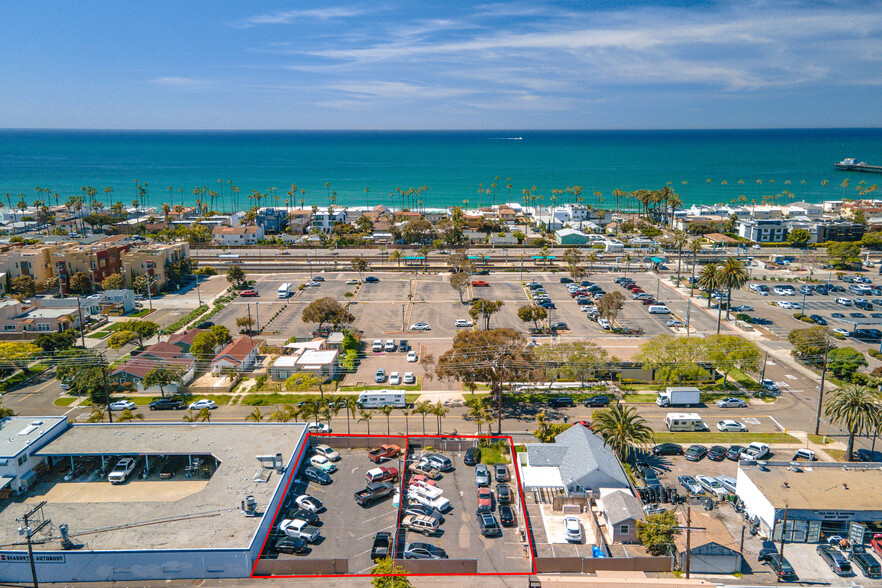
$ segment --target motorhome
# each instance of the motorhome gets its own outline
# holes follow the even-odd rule
[[[278,289],[278,298],[283,299],[290,297],[292,289],[292,284],[287,282],[280,285]]]
[[[380,391],[363,392],[359,394],[357,401],[358,405],[362,408],[382,408],[386,406],[390,406],[398,408],[405,408],[407,405],[404,392],[397,392],[390,390],[382,390]]]
[[[676,432],[688,432],[707,431],[708,427],[697,413],[668,413],[665,418],[665,424],[669,431]]]

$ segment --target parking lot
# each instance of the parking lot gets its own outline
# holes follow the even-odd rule
[[[303,479],[302,472],[308,464],[310,454],[304,453],[299,475],[294,478],[274,522],[263,554],[274,553],[273,545],[283,536],[278,529],[280,523],[288,513],[296,509],[294,499],[301,494],[307,494],[321,500],[326,510],[320,513],[320,539],[312,545],[305,556],[299,556],[280,554],[279,558],[309,557],[322,559],[345,558],[349,560],[349,574],[368,574],[373,564],[370,553],[375,534],[379,531],[394,531],[398,513],[398,507],[394,498],[388,497],[363,508],[354,501],[353,494],[366,486],[365,472],[377,466],[367,458],[367,450],[339,448],[340,460],[334,463],[339,470],[331,475],[333,482],[324,486]],[[384,465],[398,466],[397,460]]]
[[[511,479],[507,483],[512,492],[512,506],[515,511],[516,523],[513,527],[502,527],[502,536],[486,538],[481,535],[476,516],[478,502],[474,468],[463,464],[463,451],[441,452],[452,460],[454,468],[435,482],[444,491],[443,496],[451,502],[451,509],[444,513],[444,520],[438,533],[428,537],[413,533],[406,533],[406,542],[427,542],[444,549],[450,559],[477,559],[478,573],[526,573],[532,571],[532,562],[521,541],[518,526],[524,525],[521,509],[521,493],[511,464],[507,465]],[[498,507],[495,496],[496,481],[491,484],[494,494],[492,514],[498,518]]]

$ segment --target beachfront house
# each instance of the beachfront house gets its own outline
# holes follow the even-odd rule
[[[214,227],[212,231],[212,243],[216,245],[227,246],[231,246],[254,245],[259,241],[264,239],[264,230],[261,226],[255,225],[233,227],[220,225]]]
[[[568,228],[564,228],[554,232],[554,238],[556,243],[562,245],[587,245],[591,243],[591,238],[589,235],[578,230]]]

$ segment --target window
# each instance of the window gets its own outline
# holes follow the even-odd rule
[[[39,331],[43,331],[47,332],[50,331],[50,325],[47,323],[38,323],[37,326],[37,330]]]
[[[16,329],[16,325],[10,325],[6,324],[8,325],[4,325],[4,331],[15,331]]]
[[[28,460],[28,456],[25,454],[18,458],[17,462],[19,466],[20,465],[24,464]]]
[[[623,524],[625,525],[621,525],[619,530],[621,535],[625,535],[629,533],[629,525]]]

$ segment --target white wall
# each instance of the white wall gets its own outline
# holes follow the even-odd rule
[[[775,514],[775,510],[773,506],[756,486],[743,470],[739,466],[736,479],[736,494],[743,502],[745,506],[745,511],[752,516],[758,516],[766,526],[766,529],[771,530],[774,526]]]

